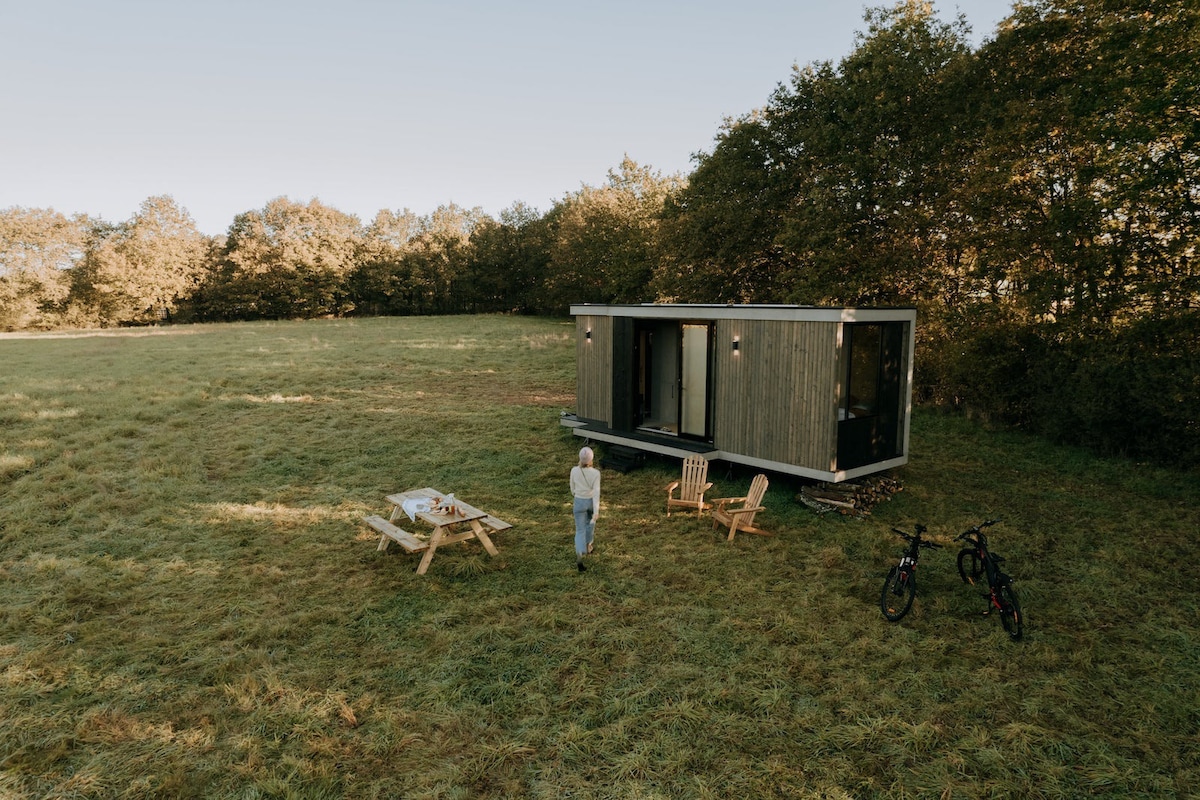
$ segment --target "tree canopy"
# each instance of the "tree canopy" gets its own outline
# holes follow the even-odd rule
[[[169,196],[157,196],[146,199],[136,214],[125,223],[114,226],[93,226],[90,242],[82,262],[72,273],[72,299],[102,324],[145,323],[167,318],[195,291],[204,263],[206,244],[190,215]]]
[[[83,259],[86,221],[80,218],[70,219],[50,209],[11,208],[0,211],[0,327],[14,330],[56,326],[56,314],[67,299],[70,289],[70,270]]]

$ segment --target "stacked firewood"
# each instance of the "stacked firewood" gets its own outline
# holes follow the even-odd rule
[[[891,476],[881,474],[839,483],[828,483],[824,482],[802,488],[796,499],[819,513],[835,511],[844,515],[860,517],[868,516],[876,505],[889,499],[903,488],[899,480]]]

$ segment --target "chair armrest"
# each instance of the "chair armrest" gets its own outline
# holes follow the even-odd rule
[[[724,510],[724,507],[730,503],[739,502],[743,502],[748,498],[744,497],[729,497],[716,499],[709,501],[716,507]]]
[[[665,489],[666,492],[670,493],[677,489],[680,485],[680,481],[674,481],[667,485]]]
[[[765,510],[765,507],[752,507],[750,508],[728,509],[724,509],[725,513],[736,516],[745,514],[754,513]]]
[[[707,483],[705,483],[701,489],[701,494],[709,490],[714,485],[711,481]]]

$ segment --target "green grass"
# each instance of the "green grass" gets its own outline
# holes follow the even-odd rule
[[[605,472],[605,507],[590,571],[575,572],[567,476],[580,443],[557,420],[574,403],[573,325],[561,320],[463,317],[244,324],[0,340],[0,798],[431,798],[827,798],[1188,797],[1199,783],[1200,669],[1196,580],[1200,477],[1094,457],[937,415],[915,415],[911,464],[897,473],[906,489],[864,521],[814,513],[792,500],[798,484],[774,475],[761,522],[779,535],[728,542],[692,516],[665,517],[663,487],[679,469],[664,460],[627,475]],[[915,610],[896,626],[883,621],[876,602],[884,575],[902,547],[889,528],[923,522],[941,539],[994,515],[993,548],[1008,558],[1027,612],[1026,641],[1012,643],[955,574],[953,546],[924,556]],[[394,547],[381,555],[362,515],[386,512],[385,494],[426,484],[451,491],[517,526],[494,537],[502,555],[490,559],[476,542],[442,549],[424,578],[414,574],[418,559]],[[717,467],[715,496],[741,493],[753,475]]]

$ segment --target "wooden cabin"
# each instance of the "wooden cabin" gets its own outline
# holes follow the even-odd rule
[[[908,461],[916,309],[827,308],[777,305],[585,305],[571,306],[577,329],[577,402],[575,414],[561,420],[582,438],[677,458],[698,452],[709,458],[833,483],[900,466]]]

